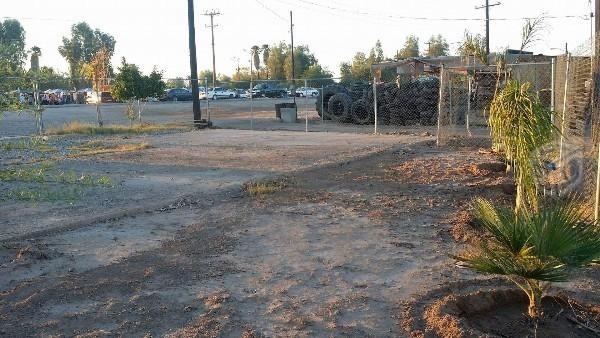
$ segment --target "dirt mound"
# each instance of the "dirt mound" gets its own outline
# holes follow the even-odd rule
[[[406,305],[402,323],[403,328],[413,337],[528,337],[536,335],[540,337],[597,337],[600,332],[600,306],[584,304],[598,304],[598,296],[582,292],[571,292],[563,291],[542,299],[544,317],[537,324],[526,316],[528,300],[522,291],[507,286],[500,280],[492,280],[455,283],[451,286],[429,292]]]

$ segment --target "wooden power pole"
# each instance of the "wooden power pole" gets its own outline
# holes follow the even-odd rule
[[[486,57],[490,58],[489,57],[490,53],[490,21],[489,8],[495,6],[497,6],[501,4],[500,2],[497,2],[493,4],[489,4],[489,0],[486,0],[486,4],[483,6],[476,7],[476,9],[485,9],[486,21]]]
[[[188,17],[189,39],[190,65],[190,76],[192,93],[193,103],[193,117],[195,126],[199,127],[201,122],[201,114],[199,96],[198,82],[197,61],[196,50],[195,33],[195,29],[194,6],[193,0],[188,0]]]
[[[295,64],[294,41],[293,26],[294,28],[293,21],[293,14],[291,10],[290,12],[290,24],[291,44],[291,54],[292,70],[291,75],[292,73],[292,92],[294,103],[296,103],[295,84]]]
[[[202,15],[209,16],[210,16],[210,22],[211,24],[206,26],[207,28],[211,28],[211,34],[212,56],[212,62],[213,70],[212,83],[213,89],[216,85],[216,66],[215,49],[214,28],[219,26],[214,24],[214,16],[217,16],[222,14],[213,10],[214,11],[208,12]]]

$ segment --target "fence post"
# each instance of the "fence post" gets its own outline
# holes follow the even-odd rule
[[[321,88],[321,121],[323,125],[324,123],[324,90],[324,85],[322,85]]]
[[[439,90],[438,107],[437,128],[436,142],[436,146],[440,146],[440,137],[441,123],[442,103],[444,79],[444,66],[442,63],[440,70],[440,81]]]
[[[468,134],[469,138],[471,135],[469,117],[471,109],[471,94],[472,86],[471,77],[467,75],[468,86],[467,91],[468,89],[467,98],[467,102],[466,121],[465,120],[467,136]]]
[[[205,97],[207,105],[207,118],[210,123],[210,105],[208,95],[208,78],[205,77]]]
[[[551,97],[550,108],[553,113],[551,117],[552,117],[552,122],[554,123],[555,118],[554,114],[555,110],[555,66],[556,68],[555,58],[552,58],[551,63]]]
[[[567,105],[569,79],[570,58],[571,60],[570,54],[567,53],[566,68],[566,73],[564,93],[563,102],[563,108],[561,124],[560,146],[559,147],[559,167],[562,172],[563,169],[563,155],[564,139],[565,125]]]
[[[140,99],[138,97],[137,101],[138,113],[138,121],[140,125],[142,124],[141,109],[140,103]]]
[[[250,86],[250,108],[251,120],[250,122],[251,126],[251,130],[253,130],[253,78],[252,73],[251,71]],[[251,67],[252,65],[252,60],[251,62]]]
[[[377,79],[375,76],[373,79],[373,86],[374,106],[374,134],[377,134],[378,132],[378,116],[377,97],[377,87],[376,89],[377,83]]]
[[[309,132],[308,131],[308,104],[307,100],[308,96],[306,91],[307,85],[307,81],[305,78],[304,82],[305,92],[304,97],[304,101],[305,119],[305,133]]]
[[[599,214],[600,212],[599,208],[600,202],[600,144],[597,144],[598,150],[597,164],[596,181],[595,194],[594,215],[594,220],[597,221],[599,220]]]

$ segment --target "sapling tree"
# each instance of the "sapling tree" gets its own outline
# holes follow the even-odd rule
[[[137,116],[141,124],[143,107],[141,103],[142,98],[147,100],[150,97],[159,97],[165,88],[165,84],[162,80],[162,73],[155,69],[148,75],[143,75],[137,66],[129,63],[123,58],[117,74],[111,88],[111,92],[115,100],[126,102],[137,102],[138,111]],[[126,112],[130,108],[126,107]]]
[[[126,101],[125,112],[125,116],[130,122],[130,127],[134,126],[133,125],[133,122],[136,118],[135,105],[134,100],[128,100]]]
[[[549,142],[558,130],[552,122],[552,112],[544,107],[537,94],[532,92],[530,83],[522,83],[509,79],[503,89],[497,92],[490,106],[489,123],[493,142],[504,153],[509,166],[513,170],[516,184],[516,210],[536,210],[538,202],[537,190],[542,172],[542,161],[539,153],[541,148]]]
[[[82,75],[92,81],[97,97],[96,102],[97,122],[99,127],[103,127],[103,123],[100,106],[101,104],[101,93],[103,89],[108,83],[108,79],[110,75],[110,59],[113,53],[108,49],[103,47],[98,50],[90,61],[82,66],[81,71]]]

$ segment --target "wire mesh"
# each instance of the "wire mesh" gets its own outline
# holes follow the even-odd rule
[[[554,99],[556,106],[556,116],[555,125],[560,131],[547,153],[549,166],[546,182],[548,190],[553,194],[576,194],[580,196],[592,214],[595,202],[596,180],[598,162],[597,143],[593,134],[598,132],[597,119],[592,120],[591,97],[592,90],[591,57],[575,57],[566,55],[556,58],[556,78]]]

